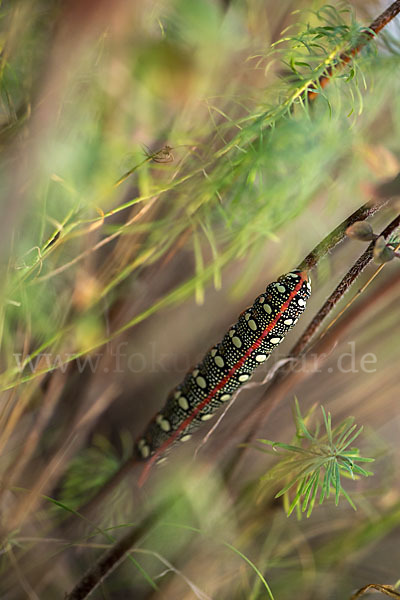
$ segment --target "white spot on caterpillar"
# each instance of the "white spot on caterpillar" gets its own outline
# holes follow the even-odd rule
[[[211,350],[211,357],[215,357],[216,353],[217,355],[217,351],[215,348]]]
[[[224,367],[224,361],[222,357],[220,356],[216,356],[214,360],[216,365],[221,368]]]
[[[273,337],[275,338],[271,338],[270,341],[273,344],[279,344],[281,340],[281,338],[277,337]]]
[[[251,315],[248,311],[245,315],[245,319],[248,321],[250,318]]]
[[[256,356],[256,361],[260,363],[265,361],[267,357],[265,354],[260,354]]]
[[[282,285],[278,283],[277,282],[276,287],[277,291],[280,293],[284,293],[286,290],[286,288]]]
[[[299,298],[298,301],[297,300],[299,306],[305,306],[306,302],[301,298]]]
[[[229,336],[232,337],[233,337],[235,333],[235,329],[231,329],[230,331],[229,329]]]
[[[236,348],[240,348],[242,346],[242,342],[240,338],[236,336],[232,338],[232,342]]]
[[[199,387],[205,389],[207,385],[206,381],[203,376],[200,376],[196,377],[196,382]]]
[[[171,426],[168,420],[167,419],[163,419],[160,423],[160,426],[163,431],[167,432],[171,430]]]
[[[292,272],[287,275],[287,276],[295,279],[299,279],[299,275],[295,273],[292,273]]]
[[[264,307],[264,309],[267,314],[271,314],[272,310],[271,306],[268,304],[264,304],[263,309]]]
[[[156,418],[156,422],[162,430],[166,432],[170,431],[171,427],[171,426],[168,420],[164,418],[165,417],[161,414],[158,414]]]
[[[183,435],[180,439],[181,442],[185,442],[192,438],[191,434],[185,434],[187,435]]]
[[[255,321],[252,319],[248,321],[248,325],[253,331],[257,330],[257,326]]]
[[[147,445],[140,447],[140,452],[143,458],[147,458],[150,454],[150,447]]]
[[[138,443],[137,445],[140,453],[143,458],[147,458],[150,454],[150,448],[147,443],[145,439],[141,439]]]
[[[293,323],[293,319],[289,318],[289,319],[284,320],[284,324],[287,325],[291,325]]]
[[[223,402],[224,402],[228,401],[231,397],[231,395],[229,394],[224,394],[218,399]]]
[[[311,292],[311,285],[309,281],[307,281],[306,284],[308,291]]]
[[[187,410],[189,409],[189,404],[187,398],[183,396],[182,396],[178,399],[178,403],[181,408],[186,411]]]
[[[239,376],[238,379],[240,382],[244,382],[248,380],[249,379],[249,375],[247,374],[243,374]]]
[[[201,419],[202,421],[206,421],[212,418],[213,418],[214,415],[210,413],[206,413],[208,414],[201,415]]]

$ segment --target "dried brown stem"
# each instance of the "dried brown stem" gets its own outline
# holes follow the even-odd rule
[[[371,590],[375,590],[393,598],[400,598],[400,593],[396,591],[393,587],[389,585],[379,584],[369,584],[358,590],[355,594],[352,595],[350,600],[355,600],[359,598],[367,592]]]

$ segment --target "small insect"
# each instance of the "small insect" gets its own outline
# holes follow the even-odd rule
[[[162,148],[153,152],[144,144],[142,144],[143,149],[146,156],[146,160],[151,160],[158,163],[169,163],[174,161],[174,157],[172,153],[173,148],[168,145],[163,146]]]
[[[256,368],[267,360],[274,349],[281,343],[285,336],[294,326],[305,309],[312,288],[306,271],[294,270],[267,286],[265,292],[258,296],[251,307],[242,312],[237,322],[232,325],[221,341],[212,347],[199,364],[185,376],[184,381],[171,391],[164,406],[149,424],[144,434],[136,443],[136,452],[139,458],[148,462],[141,478],[142,484],[152,464],[160,459],[165,452],[175,443],[189,440],[193,432],[205,422],[212,418],[219,408],[229,402],[236,391],[249,380]]]
[[[152,153],[149,148],[143,144],[145,159],[131,168],[130,170],[125,173],[115,182],[114,187],[117,187],[127,180],[137,169],[147,162],[152,161],[159,163],[169,163],[174,161],[174,157],[172,153],[173,148],[167,145],[160,149]]]
[[[174,157],[172,153],[172,147],[165,145],[162,149],[150,155],[153,161],[159,163],[167,163],[172,162],[174,161]]]

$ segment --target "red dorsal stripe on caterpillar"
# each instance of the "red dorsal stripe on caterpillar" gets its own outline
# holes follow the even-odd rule
[[[153,463],[177,441],[185,441],[190,438],[191,433],[212,416],[223,404],[229,400],[234,392],[250,378],[256,367],[263,363],[284,338],[287,332],[293,327],[304,310],[311,291],[310,283],[306,272],[295,270],[268,285],[265,292],[256,298],[252,306],[243,312],[236,323],[231,327],[221,342],[212,347],[202,360],[170,394],[164,407],[150,423],[144,434],[136,443],[136,450],[139,458],[148,461],[139,482],[143,483]]]

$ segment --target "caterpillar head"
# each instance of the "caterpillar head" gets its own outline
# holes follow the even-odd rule
[[[306,300],[310,297],[311,293],[311,283],[307,272],[296,269],[288,273],[280,276],[277,281],[283,286],[287,288],[291,292],[297,288],[299,296]]]

